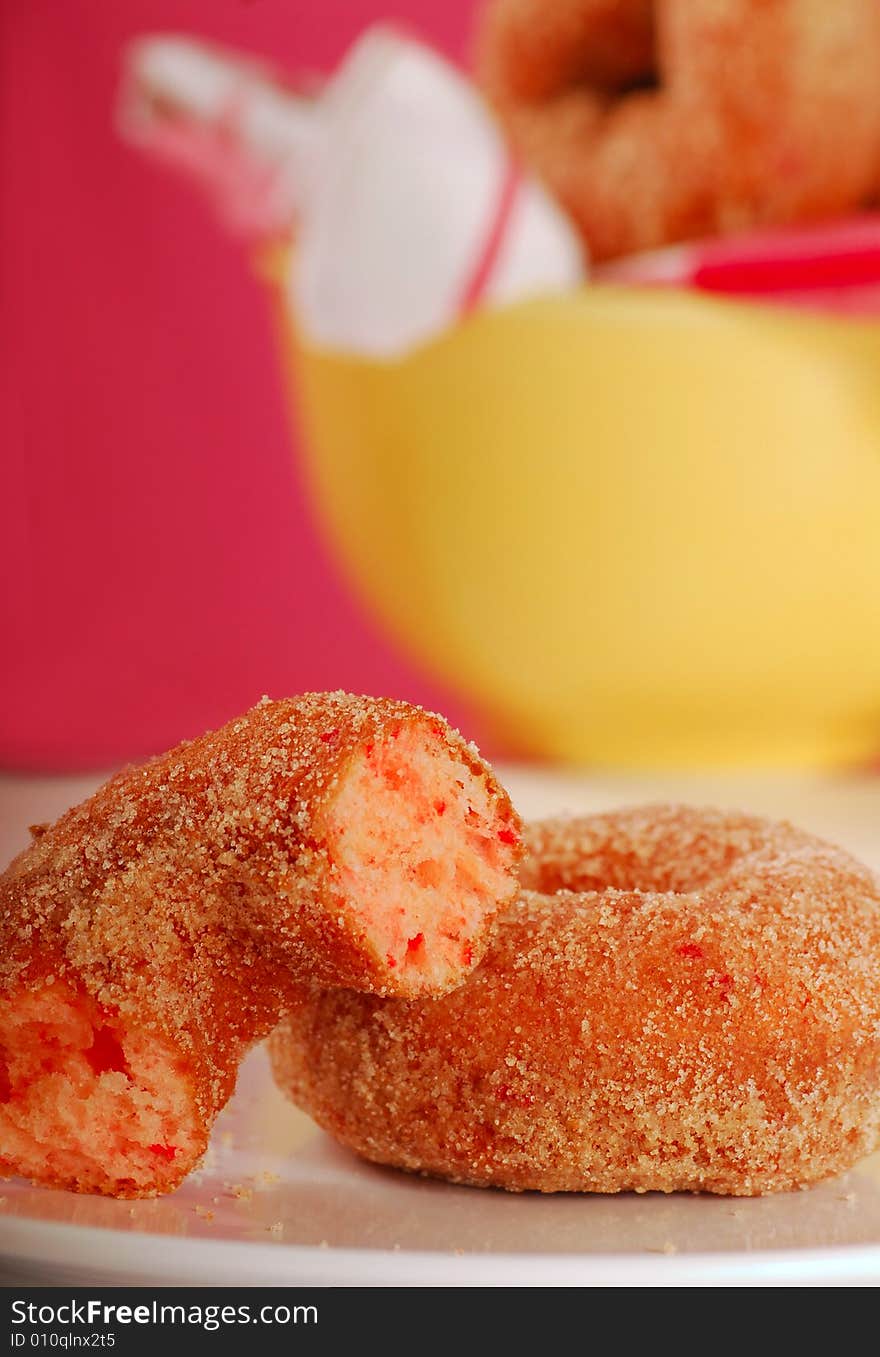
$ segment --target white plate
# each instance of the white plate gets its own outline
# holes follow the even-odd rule
[[[90,1284],[345,1285],[835,1285],[880,1284],[880,1154],[865,1161],[849,1174],[809,1191],[751,1200],[684,1195],[543,1196],[459,1188],[363,1164],[332,1143],[275,1091],[263,1052],[255,1052],[243,1068],[238,1093],[217,1124],[206,1165],[169,1198],[129,1203],[33,1188],[19,1181],[0,1183],[0,1280]],[[787,817],[839,840],[880,866],[880,784],[873,779],[831,781],[782,779],[566,779],[513,771],[505,775],[516,801],[527,814],[672,798],[732,805]],[[65,802],[63,783],[0,782],[0,847],[15,850],[25,823],[59,811]]]
[[[263,1285],[317,1284],[676,1284],[868,1282],[880,1281],[880,1155],[843,1177],[809,1191],[747,1201],[686,1195],[548,1196],[454,1187],[362,1163],[330,1141],[276,1092],[262,1051],[247,1061],[236,1098],[218,1123],[207,1165],[171,1197],[131,1203],[31,1188],[19,1182],[5,1184],[0,1248],[17,1270],[59,1282]]]

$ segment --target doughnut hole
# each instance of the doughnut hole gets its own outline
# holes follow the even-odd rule
[[[484,773],[474,772],[448,744],[443,732],[435,726],[403,724],[359,751],[350,765],[326,820],[326,844],[341,886],[343,911],[358,919],[379,970],[393,979],[396,992],[412,994],[449,987],[480,959],[491,918],[516,890],[515,868],[520,850],[519,828],[509,809],[501,809]]]
[[[575,85],[611,97],[655,78],[657,61],[655,27],[656,0],[561,0],[540,6],[532,0],[496,0],[483,12],[477,42],[478,64],[491,89],[498,87],[523,100],[537,103],[557,97]]]
[[[79,1190],[129,1197],[151,1196],[175,1186],[204,1151],[205,1142],[186,1062],[166,1038],[122,1023],[87,996],[56,980],[38,991],[21,990],[5,999],[0,1019],[0,1175],[9,1175],[11,1163],[19,1174]]]

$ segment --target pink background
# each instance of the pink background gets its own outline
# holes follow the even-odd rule
[[[335,687],[399,695],[440,707],[477,736],[473,718],[399,658],[351,600],[310,520],[292,451],[267,299],[251,274],[242,247],[224,236],[195,189],[118,142],[111,123],[122,45],[134,34],[176,28],[266,55],[291,68],[330,68],[359,29],[377,17],[403,19],[457,57],[466,53],[472,0],[208,0],[8,0],[0,13],[0,288],[4,320],[0,406],[0,554],[2,562],[0,765],[55,770],[105,766],[147,754],[225,720],[261,696]]]

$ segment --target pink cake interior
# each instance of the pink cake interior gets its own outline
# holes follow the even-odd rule
[[[205,1149],[192,1086],[182,1059],[162,1037],[127,1028],[103,1013],[95,1002],[58,980],[38,991],[22,991],[7,998],[0,1013],[0,1173],[5,1171],[73,1187],[125,1196],[151,1195],[190,1168]]]
[[[484,941],[488,921],[516,889],[514,874],[519,837],[508,806],[490,791],[485,774],[473,772],[449,746],[440,730],[422,725],[406,725],[356,754],[326,820],[327,848],[338,869],[343,895],[353,912],[369,923],[367,940],[380,963],[415,992],[453,982],[471,968]]]

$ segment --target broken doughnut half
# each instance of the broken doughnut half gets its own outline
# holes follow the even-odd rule
[[[242,1056],[271,1030],[302,983],[402,996],[440,994],[460,983],[486,950],[492,919],[516,892],[521,827],[507,797],[475,749],[438,717],[401,702],[331,693],[261,704],[236,721],[115,778],[36,837],[0,879],[0,1175],[19,1174],[44,1183],[125,1197],[149,1196],[175,1188],[204,1152],[214,1119],[231,1094]]]

